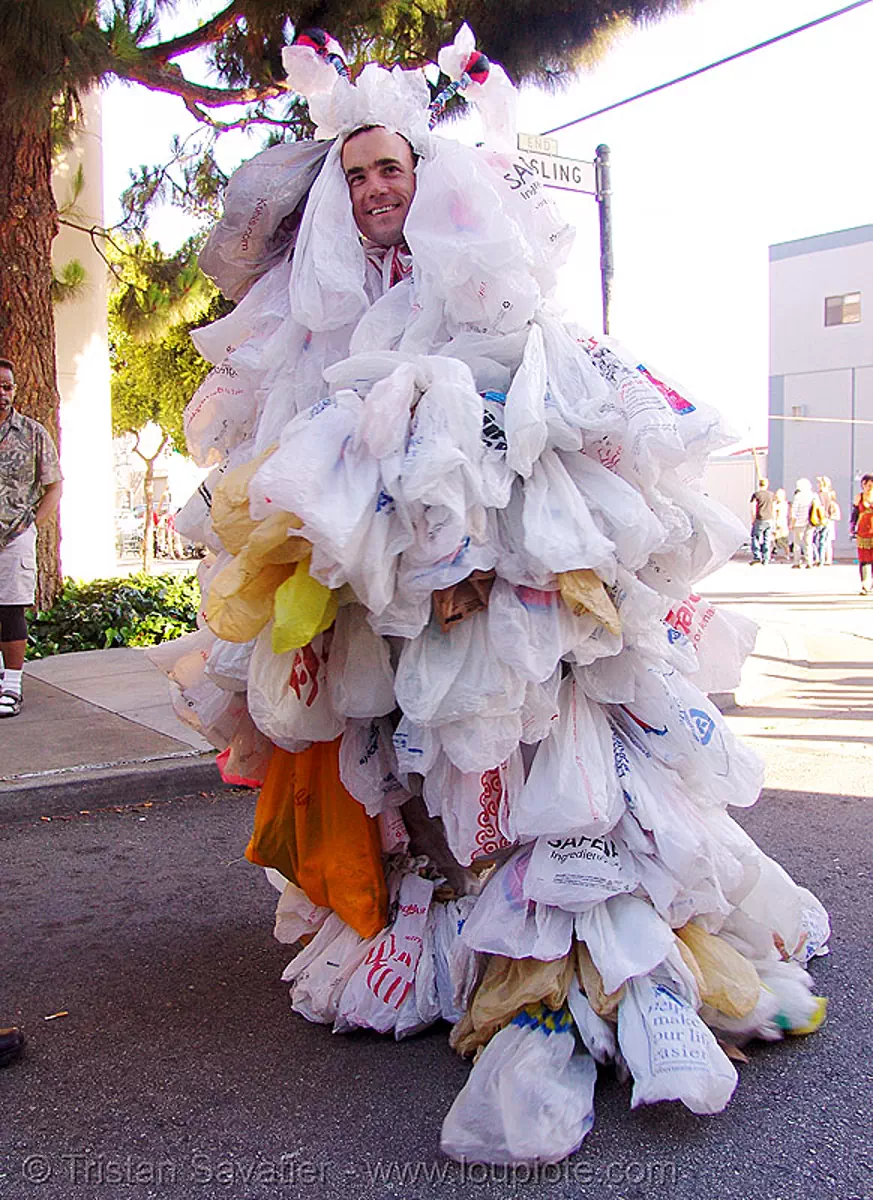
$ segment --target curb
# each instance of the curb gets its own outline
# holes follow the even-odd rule
[[[46,816],[59,816],[87,808],[91,810],[114,804],[131,805],[147,800],[167,800],[190,792],[234,790],[232,785],[223,782],[212,754],[84,767],[44,773],[0,784],[0,824]]]

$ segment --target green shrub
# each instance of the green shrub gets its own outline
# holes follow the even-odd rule
[[[31,610],[28,615],[27,659],[33,659],[77,651],[126,646],[147,646],[173,639],[195,629],[200,595],[196,575],[169,575],[149,576],[141,573],[127,577],[80,583],[68,580],[55,604],[49,610]]]

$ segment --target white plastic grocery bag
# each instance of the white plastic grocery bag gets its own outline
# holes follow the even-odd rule
[[[633,892],[639,881],[632,859],[619,834],[614,832],[598,837],[578,836],[542,836],[536,840],[524,884],[524,894],[530,899],[572,911],[583,911],[592,905],[617,894]]]
[[[559,694],[560,715],[549,738],[539,747],[524,788],[510,813],[510,834],[515,839],[523,841],[545,835],[599,836],[613,828],[624,811],[624,800],[614,765],[611,728],[601,708],[587,699],[570,675],[562,682]]]
[[[375,938],[364,960],[351,976],[340,1000],[337,1022],[339,1031],[356,1027],[370,1028],[380,1032],[387,1032],[395,1027],[401,1007],[410,1000],[414,1004],[413,991],[416,973],[422,952],[425,925],[433,891],[433,883],[413,874],[403,877],[398,898],[398,913],[394,924]]]
[[[374,633],[368,623],[365,609],[359,604],[342,605],[337,612],[327,672],[328,688],[333,708],[338,715],[359,718],[384,716],[395,708],[393,684],[394,676],[391,666],[388,645],[383,638]]]
[[[523,894],[524,876],[529,864],[531,847],[523,847],[496,871],[488,880],[461,932],[461,938],[471,949],[512,958],[536,958],[543,961],[553,961],[566,956],[570,951],[573,932],[574,914],[530,901]]]
[[[445,754],[441,754],[424,780],[424,797],[430,813],[441,815],[449,846],[456,860],[465,867],[478,858],[486,858],[509,846],[510,842],[503,831],[505,824],[505,810],[510,809],[523,783],[523,769],[519,751],[515,750],[508,760],[482,772],[462,773],[450,761]]]
[[[681,1100],[693,1113],[704,1114],[721,1111],[729,1101],[737,1082],[736,1070],[718,1045],[713,1034],[685,999],[665,982],[646,977],[629,980],[618,1009],[618,1039],[620,1048],[634,1079],[631,1107],[663,1100]]]
[[[615,546],[599,530],[581,493],[567,471],[558,452],[547,449],[534,465],[530,479],[525,482],[523,521],[525,550],[550,571],[560,572],[586,568],[594,570],[609,582],[614,578]]]
[[[346,722],[331,707],[327,682],[330,631],[319,635],[305,647],[276,655],[272,649],[272,623],[270,621],[258,637],[249,673],[248,704],[251,717],[260,730],[276,744],[293,752],[303,749],[311,741],[331,741],[343,731]]]
[[[606,994],[614,992],[628,979],[649,973],[661,963],[674,946],[673,931],[646,901],[636,896],[619,894],[575,916],[575,932],[578,940],[585,942],[594,964],[601,974]]]
[[[568,988],[567,1003],[578,1033],[587,1050],[597,1062],[606,1063],[617,1058],[617,1047],[615,1033],[613,1026],[595,1013],[574,974]]]
[[[540,1004],[524,1008],[508,1026],[496,1033],[474,1065],[469,1078],[443,1121],[441,1150],[454,1159],[466,1162],[557,1162],[575,1151],[594,1124],[593,1098],[597,1065],[587,1053],[577,1053],[571,1016],[565,1007],[557,1013]]]
[[[400,807],[409,797],[409,793],[403,786],[397,776],[398,771],[393,747],[391,721],[384,717],[367,720],[350,720],[342,736],[339,754],[339,776],[347,791],[364,806],[369,816],[374,817],[388,809]]]
[[[309,1020],[318,1023],[330,1023],[336,1018],[337,1004],[349,978],[370,945],[334,913],[330,914],[314,938],[292,961],[285,970],[281,979],[292,983],[291,994],[292,1008]]]

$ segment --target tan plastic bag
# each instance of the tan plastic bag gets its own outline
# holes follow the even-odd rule
[[[211,504],[211,519],[213,530],[226,550],[234,555],[241,551],[256,524],[249,515],[248,487],[251,480],[261,465],[271,457],[278,446],[273,445],[254,459],[228,471],[221,477],[213,492]]]
[[[700,990],[702,1001],[728,1016],[735,1018],[746,1017],[755,1007],[760,996],[761,981],[753,964],[720,937],[709,933],[695,923],[689,923],[676,931],[677,936],[693,954],[703,980]]]
[[[568,608],[577,616],[590,615],[611,633],[617,636],[621,634],[621,622],[619,614],[607,592],[602,581],[592,569],[578,569],[570,571],[558,573],[557,577],[562,597]]]
[[[471,1027],[470,1034],[464,1040],[465,1050],[460,1052],[471,1053],[475,1048],[488,1042],[492,1036],[528,1004],[543,1001],[549,1008],[558,1009],[564,1004],[572,975],[573,965],[570,957],[549,962],[530,958],[516,959],[492,956],[470,1006],[469,1013]]]
[[[272,617],[275,591],[294,570],[291,564],[275,564],[258,567],[253,570],[242,555],[237,555],[210,583],[205,610],[207,623],[216,636],[226,641],[237,643],[247,642],[254,639]]]
[[[586,996],[591,1007],[596,1014],[604,1019],[616,1021],[619,1003],[624,994],[625,988],[624,983],[613,993],[605,993],[601,975],[594,963],[585,943],[576,941],[571,955],[580,985]]]

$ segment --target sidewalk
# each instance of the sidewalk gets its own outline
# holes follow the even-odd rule
[[[166,677],[150,664],[142,649],[123,648],[66,654],[25,664],[24,704],[20,717],[0,722],[0,820],[73,811],[79,807],[98,807],[223,786],[214,761],[214,749],[198,734],[179,722],[172,711]]]
[[[0,820],[62,813],[224,787],[214,761],[214,750],[202,737],[179,722],[172,711],[166,678],[148,661],[142,649],[125,648],[63,655],[26,664],[24,706],[20,717],[0,722]],[[739,732],[753,739],[773,736],[774,698],[781,695],[779,711],[793,722],[815,718],[823,756],[839,753],[855,762],[860,777],[873,779],[873,750],[861,716],[872,715],[866,699],[873,674],[873,597],[859,597],[857,567],[842,564],[817,570],[793,571],[786,565],[752,567],[738,558],[704,581],[699,590],[709,599],[747,614],[762,626],[736,694],[716,698]],[[840,681],[845,711],[834,711],[833,682]],[[829,688],[828,706],[818,691]]]

